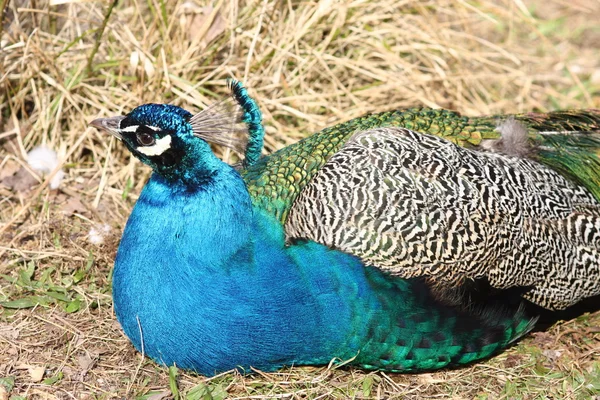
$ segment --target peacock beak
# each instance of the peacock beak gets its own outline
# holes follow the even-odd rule
[[[107,131],[117,138],[117,139],[122,140],[122,137],[120,129],[120,122],[126,117],[122,116],[114,116],[116,117],[103,118],[99,118],[94,120],[90,122],[90,125],[103,130]]]

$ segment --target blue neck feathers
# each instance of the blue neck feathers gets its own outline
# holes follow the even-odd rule
[[[349,358],[355,355],[359,348],[348,343],[356,332],[339,330],[338,326],[351,326],[353,312],[347,299],[355,296],[361,285],[360,281],[347,293],[348,288],[340,288],[339,280],[355,279],[344,275],[364,275],[364,269],[356,259],[312,243],[286,250],[282,228],[276,221],[252,208],[249,195],[238,172],[221,162],[206,185],[193,190],[183,183],[174,184],[155,173],[145,187],[128,221],[117,256],[113,278],[113,291],[116,314],[126,333],[137,348],[161,363],[194,370],[208,375],[238,367],[271,369],[295,363],[326,363],[334,356]],[[326,267],[335,264],[341,265],[344,271]]]

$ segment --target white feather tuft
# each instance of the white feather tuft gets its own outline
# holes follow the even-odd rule
[[[58,165],[58,160],[57,153],[53,150],[44,146],[38,146],[31,150],[27,155],[27,161],[29,165],[33,170],[42,175],[46,175],[53,171]],[[61,168],[53,177],[50,182],[49,185],[51,189],[57,189],[60,185],[65,175],[64,171]]]
[[[531,151],[529,141],[527,128],[513,117],[509,117],[498,125],[496,129],[500,132],[502,137],[501,142],[501,152],[508,155],[520,157],[526,157]]]
[[[99,245],[103,243],[104,239],[111,229],[110,225],[104,224],[98,224],[98,225],[91,227],[89,232],[88,237],[89,242],[95,245]]]

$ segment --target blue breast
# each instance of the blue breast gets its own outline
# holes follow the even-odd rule
[[[380,306],[365,277],[364,267],[353,257],[312,242],[285,248],[282,228],[279,223],[252,207],[242,181],[232,170],[232,177],[213,184],[228,186],[227,196],[218,195],[219,190],[190,192],[166,183],[156,173],[145,187],[128,221],[118,252],[113,279],[113,291],[116,314],[125,332],[137,348],[160,363],[193,370],[208,375],[235,368],[248,369],[251,365],[266,371],[292,364],[322,364],[337,356],[344,359],[354,357],[362,345],[357,338],[365,337],[367,328],[356,320],[360,314],[369,315]],[[348,301],[359,298],[360,302]]]

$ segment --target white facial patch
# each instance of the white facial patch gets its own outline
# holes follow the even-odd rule
[[[167,135],[162,138],[156,140],[155,144],[148,146],[143,146],[137,147],[137,151],[147,156],[155,156],[160,155],[164,152],[170,148],[171,140],[171,136]]]
[[[120,129],[121,132],[136,132],[139,126],[140,125],[133,125]]]

